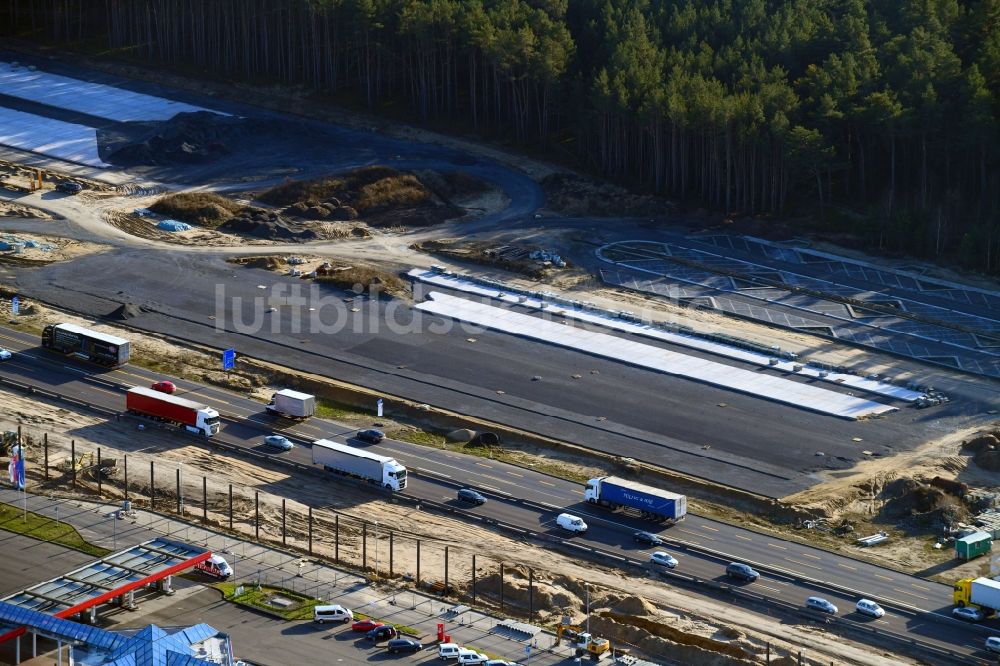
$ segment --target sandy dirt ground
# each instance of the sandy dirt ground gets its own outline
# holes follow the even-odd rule
[[[273,542],[281,542],[281,504],[287,504],[287,537],[290,545],[305,548],[307,506],[314,507],[314,543],[322,555],[333,557],[334,516],[340,514],[340,558],[356,566],[361,565],[361,520],[369,521],[367,555],[369,567],[375,566],[374,520],[379,524],[380,571],[388,570],[389,531],[393,531],[393,565],[396,575],[416,576],[416,539],[421,541],[421,579],[443,581],[444,547],[449,549],[449,584],[461,591],[471,582],[471,554],[478,553],[479,597],[488,596],[497,583],[497,564],[482,553],[503,553],[507,569],[505,596],[508,604],[526,603],[527,571],[530,567],[538,582],[534,598],[545,622],[556,622],[564,614],[582,618],[584,582],[593,585],[591,605],[595,615],[604,609],[624,615],[645,617],[670,627],[694,642],[710,639],[744,649],[750,664],[759,662],[768,641],[777,655],[805,650],[809,664],[884,664],[909,663],[848,642],[817,627],[773,620],[723,604],[691,596],[649,577],[626,576],[623,572],[553,553],[534,543],[512,539],[472,525],[402,504],[389,503],[363,487],[343,482],[305,482],[279,468],[214,451],[180,433],[148,428],[140,433],[132,420],[117,422],[75,412],[0,390],[0,400],[6,407],[0,419],[0,429],[22,428],[28,438],[29,485],[42,485],[40,439],[47,432],[52,479],[44,488],[68,493],[70,440],[76,440],[79,492],[95,491],[96,446],[101,446],[102,465],[116,469],[102,484],[105,497],[122,497],[126,454],[129,466],[129,497],[139,506],[148,506],[150,460],[156,463],[156,509],[169,510],[176,506],[176,471],[181,469],[181,491],[187,515],[199,520],[202,514],[202,478],[206,480],[209,521],[221,525],[227,522],[228,484],[233,483],[237,529],[245,535],[252,532],[254,493],[260,493],[262,537]],[[666,655],[675,648],[667,642],[646,648]]]
[[[48,220],[55,217],[45,211],[34,207],[8,201],[0,201],[0,216],[14,218],[24,218]]]
[[[11,250],[0,250],[0,262],[9,261],[20,263],[33,263],[42,264],[68,260],[91,254],[111,250],[110,246],[60,237],[18,232],[19,233],[0,233],[0,241],[11,244],[16,243],[33,242],[37,247],[25,247],[19,251]]]

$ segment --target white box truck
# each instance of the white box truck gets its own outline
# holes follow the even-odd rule
[[[371,452],[328,440],[323,439],[314,441],[312,447],[312,463],[321,465],[327,470],[364,479],[372,483],[377,483],[390,491],[400,491],[406,488],[406,468],[390,457],[376,454]]]
[[[315,412],[315,396],[308,394],[288,389],[284,389],[274,393],[265,409],[270,413],[287,418],[304,419],[313,416]]]

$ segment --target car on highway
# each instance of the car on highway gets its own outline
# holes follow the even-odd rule
[[[808,598],[805,603],[806,607],[812,610],[833,615],[837,614],[839,610],[836,605],[823,598],[813,596]]]
[[[272,434],[264,438],[264,444],[269,447],[276,448],[283,451],[291,451],[295,446],[285,437],[280,435]]]
[[[747,564],[734,562],[726,566],[726,576],[746,582],[755,582],[759,579],[760,574]]]
[[[423,649],[423,645],[418,640],[407,638],[395,638],[390,640],[389,640],[386,646],[388,652],[391,654],[406,652],[418,652]]]
[[[56,186],[56,190],[68,194],[76,194],[82,191],[83,186],[78,183],[70,181],[61,181]]]
[[[168,394],[173,394],[176,390],[176,386],[170,381],[166,380],[163,380],[155,382],[150,386],[153,390]]]
[[[587,523],[579,517],[568,513],[562,513],[557,516],[556,522],[557,526],[564,530],[575,533],[580,534],[586,533],[588,529]]]
[[[397,629],[390,625],[382,625],[369,630],[366,634],[366,639],[375,643],[396,638],[398,637],[399,633]]]
[[[1000,653],[1000,636],[991,636],[986,639],[985,646],[984,646],[986,651],[994,653]]]
[[[470,649],[460,649],[457,659],[457,663],[461,666],[478,666],[488,661],[489,657],[486,655]]]
[[[461,501],[477,505],[477,506],[485,504],[487,502],[487,498],[479,492],[469,488],[464,488],[457,491],[457,499]]]
[[[12,352],[4,348],[0,348],[0,361],[3,361],[11,359],[13,354]]]
[[[647,531],[638,531],[633,534],[633,541],[636,543],[640,543],[646,545],[656,546],[663,545],[664,542],[662,538],[657,535]]]
[[[514,662],[510,662],[505,660],[497,659],[492,659],[485,662],[484,666],[519,666]]]
[[[375,429],[367,429],[358,432],[355,437],[357,439],[366,443],[377,444],[384,440],[385,435],[382,431]]]
[[[363,632],[367,632],[377,627],[384,626],[384,623],[369,619],[365,619],[353,623],[350,628],[354,631]]]
[[[961,607],[955,607],[952,612],[952,614],[955,618],[971,622],[977,622],[981,621],[985,618],[985,614],[981,609],[965,606]]]
[[[880,618],[885,615],[885,611],[879,604],[872,600],[863,598],[856,603],[856,611],[861,614],[876,618]]]
[[[678,565],[678,561],[671,555],[664,551],[655,551],[650,556],[650,563],[666,567],[670,569],[674,569]]]

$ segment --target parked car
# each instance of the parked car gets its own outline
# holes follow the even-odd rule
[[[353,620],[353,614],[351,610],[339,605],[319,605],[314,607],[314,621],[321,624],[327,622],[339,622],[346,623]]]
[[[351,627],[352,631],[367,632],[377,627],[384,626],[384,623],[369,619],[365,619],[353,623]]]
[[[482,505],[487,502],[487,498],[477,491],[467,488],[462,488],[457,493],[457,497],[459,500],[477,505]]]
[[[996,653],[1000,653],[1000,636],[991,636],[986,639],[985,646],[985,651]]]
[[[561,528],[568,531],[581,534],[586,532],[588,528],[587,524],[579,517],[567,513],[563,513],[558,515],[556,522],[557,525]]]
[[[977,622],[981,621],[985,618],[985,614],[982,610],[969,606],[957,607],[953,609],[952,614],[955,617],[962,620],[973,622]]]
[[[399,634],[396,628],[390,625],[382,625],[369,630],[366,635],[367,640],[377,643],[381,641],[397,638]]]
[[[12,352],[4,348],[0,348],[0,361],[9,360],[13,356]]]
[[[384,440],[385,436],[382,431],[375,429],[368,429],[357,432],[356,439],[368,443],[377,444]]]
[[[856,611],[861,614],[867,615],[876,618],[882,618],[885,614],[885,610],[872,600],[861,598],[856,605]]]
[[[78,183],[70,181],[61,181],[56,186],[56,190],[70,194],[76,194],[83,190],[83,186]]]
[[[389,653],[412,652],[418,652],[423,649],[423,645],[418,640],[407,638],[396,638],[389,640],[386,646]]]
[[[457,658],[461,649],[460,646],[454,643],[441,643],[438,647],[438,655],[439,659],[446,660]]]
[[[727,577],[733,578],[747,582],[754,582],[759,579],[760,574],[747,564],[743,563],[730,563],[726,568],[726,573]]]
[[[490,659],[485,655],[474,650],[464,649],[460,649],[457,659],[459,666],[478,666],[488,661]]]
[[[826,599],[818,597],[808,597],[805,603],[806,607],[816,611],[834,615],[838,613],[838,608]]]
[[[283,451],[289,451],[293,449],[294,445],[286,437],[278,435],[272,435],[264,437],[264,444],[271,447],[279,449]]]
[[[650,557],[650,562],[653,564],[664,566],[670,569],[674,569],[677,566],[678,562],[673,556],[664,551],[654,551]]]
[[[176,390],[176,386],[170,381],[166,380],[162,380],[151,384],[151,388],[157,391],[169,394],[173,394]]]
[[[656,546],[663,545],[663,540],[658,535],[645,531],[638,531],[633,534],[633,542],[640,543],[647,545]]]

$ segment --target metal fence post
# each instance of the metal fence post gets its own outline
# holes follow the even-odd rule
[[[339,534],[339,514],[335,516],[335,563],[340,563],[339,550],[340,543]]]
[[[72,487],[75,492],[77,487],[76,468],[75,443],[75,439],[71,441],[71,471]]]
[[[176,500],[177,514],[180,515],[182,508],[181,479],[180,480],[181,472],[180,468],[177,468],[175,476],[176,480]]]
[[[444,570],[444,589],[443,594],[446,595],[448,594],[449,581],[449,547],[445,545]]]
[[[97,475],[97,489],[99,498],[102,494],[102,483],[101,462],[102,464],[101,455],[101,447],[97,447],[97,469],[96,467]]]
[[[394,533],[390,530],[389,537],[389,575],[391,578],[394,574]]]
[[[313,554],[313,510],[312,506],[308,506],[308,553],[311,557]]]
[[[416,571],[415,586],[418,590],[420,586],[420,572],[421,574],[420,568],[421,562],[420,558],[421,552],[421,543],[420,539],[416,539]]]
[[[367,521],[363,521],[362,538],[362,570],[365,571],[367,570],[367,528],[368,524]]]
[[[533,584],[533,570],[529,568],[529,622],[533,620],[533,591],[534,593]]]
[[[286,498],[282,498],[282,514],[281,518],[282,536],[282,542],[283,546],[287,545],[286,532]]]
[[[44,458],[44,477],[45,481],[49,481],[49,459],[48,438],[48,434],[44,432],[43,436]]]
[[[501,616],[504,611],[504,563],[501,561],[499,571],[500,579],[499,606]]]
[[[202,522],[206,524],[208,523],[207,516],[207,477],[203,475],[203,518]]]
[[[127,456],[128,455],[124,455],[124,498],[127,502],[129,498],[128,473]]]
[[[233,488],[232,484],[229,484],[228,493],[228,522],[230,531],[233,531]]]
[[[259,501],[259,491],[255,491],[255,516],[254,520],[255,530],[255,540],[259,541],[259,528],[260,524],[259,517],[259,510],[260,506]]]
[[[476,603],[476,554],[472,554],[472,604],[475,605]]]
[[[154,507],[155,501],[155,482],[154,465],[154,461],[150,459],[150,507],[151,511]]]

